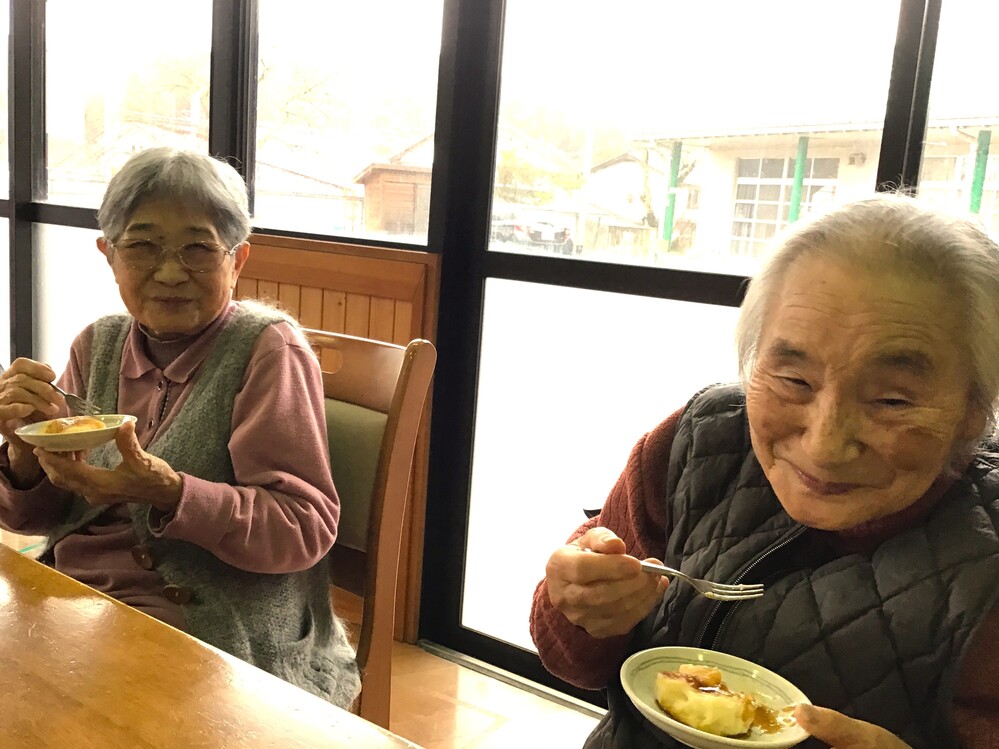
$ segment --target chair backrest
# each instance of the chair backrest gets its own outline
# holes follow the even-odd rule
[[[362,674],[362,690],[357,709],[361,716],[388,729],[390,700],[391,654],[394,629],[396,585],[401,549],[403,521],[419,427],[436,362],[436,350],[430,342],[418,338],[405,347],[357,337],[306,329],[306,337],[321,356],[332,474],[342,504],[337,544],[364,553],[363,605],[356,655]]]

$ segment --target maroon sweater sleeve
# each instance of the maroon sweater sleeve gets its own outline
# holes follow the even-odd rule
[[[999,664],[999,606],[988,615],[973,637],[961,669],[953,707],[955,727],[965,749],[993,749],[999,746]]]
[[[662,488],[665,482],[670,451],[681,412],[677,411],[653,430],[641,438],[630,454],[625,470],[618,479],[599,515],[585,522],[569,538],[570,543],[594,526],[609,528],[624,541],[630,554],[641,559],[652,557],[661,559],[665,549],[667,520]],[[542,580],[535,590],[530,623],[531,634],[545,668],[563,680],[585,689],[598,689],[606,686],[625,654],[630,635],[601,639],[593,638],[582,628],[572,624],[551,604],[546,581]]]

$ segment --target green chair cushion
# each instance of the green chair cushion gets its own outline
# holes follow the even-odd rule
[[[385,414],[352,404],[327,398],[325,405],[332,477],[339,496],[341,507],[337,543],[361,551],[366,551],[370,503],[376,468],[387,418]]]

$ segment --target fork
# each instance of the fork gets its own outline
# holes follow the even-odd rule
[[[764,592],[764,586],[760,584],[744,584],[728,585],[692,577],[678,570],[649,562],[642,561],[641,566],[644,571],[668,577],[675,577],[685,581],[694,587],[699,593],[707,598],[724,601],[731,601],[746,600],[761,597]]]
[[[90,401],[75,394],[69,393],[65,391],[53,382],[49,384],[59,393],[64,397],[69,411],[72,415],[81,415],[95,416],[101,414],[101,409]],[[7,368],[0,365],[0,373],[4,372]]]
[[[80,415],[95,416],[101,414],[101,409],[90,401],[75,394],[66,392],[58,386],[51,382],[53,388],[64,397],[71,415]]]

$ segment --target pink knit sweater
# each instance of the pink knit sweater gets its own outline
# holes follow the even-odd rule
[[[167,516],[155,510],[150,514],[153,535],[195,543],[234,567],[258,573],[285,573],[309,568],[326,556],[336,537],[340,506],[330,473],[321,375],[313,353],[299,331],[287,322],[278,322],[264,329],[254,347],[233,410],[229,447],[236,479],[235,485],[210,482],[184,473],[181,500]],[[205,361],[236,303],[232,303],[205,330],[174,342],[150,339],[134,321],[124,346],[119,384],[119,411],[137,416],[136,437],[144,448],[170,427],[191,392],[199,366]],[[182,609],[164,595],[164,582],[156,570],[143,568],[135,559],[138,541],[126,505],[117,505],[88,527],[59,541],[54,548],[56,569],[150,615],[181,629],[185,627]],[[44,478],[31,488],[17,489],[11,485],[5,445],[0,451],[0,527],[27,535],[43,534],[60,516],[71,496]],[[93,326],[84,330],[72,345],[69,365],[58,383],[69,392],[84,392],[93,335]]]

